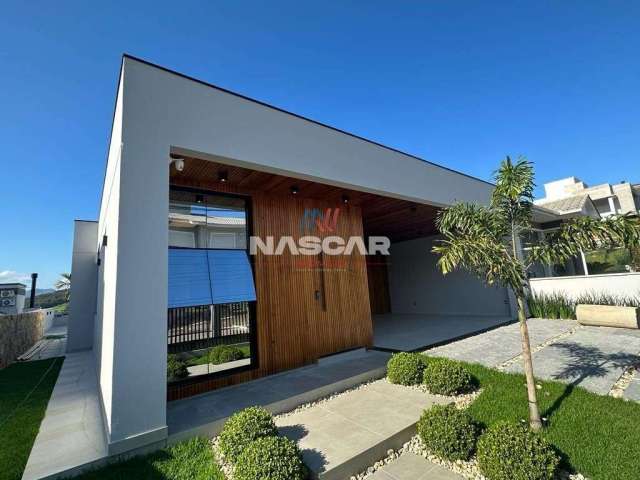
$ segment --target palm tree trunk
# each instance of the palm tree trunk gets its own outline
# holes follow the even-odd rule
[[[524,298],[522,293],[516,293],[518,308],[518,316],[520,325],[524,370],[526,378],[530,421],[530,427],[535,431],[542,429],[542,422],[540,417],[537,399],[537,394],[534,376],[529,335],[526,319]]]

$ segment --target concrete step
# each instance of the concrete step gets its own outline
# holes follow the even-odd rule
[[[293,370],[181,400],[170,402],[167,407],[167,421],[169,429],[169,443],[173,443],[195,436],[203,436],[212,437],[218,434],[228,417],[237,411],[250,406],[259,405],[276,414],[290,411],[301,405],[335,393],[347,390],[366,381],[382,378],[386,372],[386,364],[390,355],[385,352],[360,350],[332,356],[322,360],[317,364]]]
[[[311,470],[314,478],[325,480],[343,480],[364,470],[385,456],[388,449],[398,449],[415,434],[415,426],[423,411],[433,405],[450,401],[445,397],[437,397],[413,389],[391,384],[383,380],[349,392],[306,409],[277,419],[277,424],[282,434],[299,443],[305,462]]]

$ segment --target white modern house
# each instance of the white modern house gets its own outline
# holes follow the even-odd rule
[[[21,283],[2,283],[0,286],[0,314],[18,314],[22,312],[25,305],[26,285]]]
[[[443,278],[430,251],[435,233],[434,219],[438,210],[457,201],[487,203],[494,185],[320,123],[126,55],[119,75],[98,220],[75,222],[68,347],[70,352],[87,352],[94,369],[109,455],[162,444],[172,435],[167,418],[168,402],[310,364],[327,356],[359,348],[409,350],[491,328],[513,318],[513,303],[505,288],[491,287],[460,271]],[[388,238],[390,255],[366,255],[357,249],[341,254],[322,252],[299,256],[286,249],[281,255],[248,252],[250,239],[287,238],[296,244],[313,235],[334,248],[351,239]],[[243,363],[167,383],[167,357],[192,359],[213,346],[234,344],[245,353]]]
[[[582,252],[581,256],[563,265],[535,265],[530,271],[532,291],[541,294],[562,293],[574,298],[591,293],[640,298],[640,252],[621,248],[609,251]],[[537,229],[530,235],[522,239],[523,252],[525,255],[528,246],[559,226],[563,221],[582,216],[594,218],[605,218],[611,215],[638,215],[640,211],[640,185],[623,182],[616,184],[602,184],[590,187],[576,177],[569,177],[544,184],[545,197],[535,200],[535,216]]]

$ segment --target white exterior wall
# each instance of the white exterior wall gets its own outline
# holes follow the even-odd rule
[[[431,252],[436,237],[428,237],[392,244],[388,270],[392,313],[400,313],[444,315],[490,315],[499,317],[511,315],[507,290],[499,286],[487,286],[479,279],[464,271],[455,271],[443,277],[436,264],[437,256]]]
[[[640,273],[620,273],[618,274],[609,274],[582,276],[556,277],[550,278],[538,278],[530,279],[531,290],[535,294],[546,294],[559,293],[564,294],[574,299],[583,294],[592,293],[604,294],[604,293],[615,296],[633,296],[640,297]]]
[[[97,250],[104,234],[109,239],[102,253],[102,263],[98,281],[97,315],[94,347],[105,414],[112,452],[122,451],[137,445],[160,440],[166,436],[166,340],[169,152],[187,153],[236,165],[437,205],[447,205],[457,200],[487,203],[492,188],[490,184],[477,180],[187,79],[125,56],[116,106],[101,206]]]
[[[74,234],[71,275],[73,280],[70,295],[67,348],[68,352],[91,349],[93,345],[95,307],[96,303],[96,247],[98,231],[98,222],[77,220],[74,224]]]

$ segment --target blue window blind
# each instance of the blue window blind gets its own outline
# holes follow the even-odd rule
[[[210,250],[188,249],[169,249],[168,308],[213,304],[219,304],[246,301],[254,301],[256,297],[252,273],[247,254],[244,250]]]
[[[247,301],[255,301],[256,297],[252,273],[246,252],[243,250],[208,250],[208,259],[211,278],[212,304],[218,304]]]

